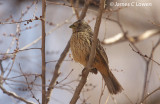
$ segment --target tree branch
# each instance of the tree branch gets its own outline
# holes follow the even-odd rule
[[[154,60],[153,61],[153,56],[154,52],[159,45],[160,43],[160,37],[159,39],[155,45],[152,49],[151,53],[149,57],[146,55],[145,56],[149,59],[146,63],[146,67],[144,80],[143,91],[142,96],[142,100],[147,94],[149,82],[149,74],[151,74],[151,69],[149,67],[151,61],[152,61],[156,63],[160,66],[160,63],[159,63]]]
[[[70,104],[76,104],[77,101],[79,97],[80,93],[86,82],[88,75],[90,71],[90,69],[93,63],[95,56],[96,50],[95,52],[97,44],[97,39],[100,25],[101,21],[102,14],[104,10],[104,6],[105,0],[100,0],[100,4],[99,11],[97,16],[95,25],[94,29],[94,33],[92,43],[93,43],[91,49],[91,53],[89,57],[89,61],[87,62],[87,66],[85,67],[83,72],[82,73],[82,77],[76,89],[72,98],[70,102]],[[82,14],[81,16],[83,16]]]
[[[15,98],[26,103],[27,104],[34,104],[36,103],[30,102],[19,96],[12,92],[6,90],[6,89],[1,86],[3,85],[0,85],[0,89],[4,92],[3,93],[7,94],[7,95]]]
[[[15,24],[20,23],[27,22],[28,25],[31,21],[32,22],[36,20],[41,20],[37,17],[33,18],[35,19],[24,20],[18,21],[6,22],[0,22],[0,24],[4,25],[3,24],[5,25],[6,24]]]
[[[3,87],[3,83],[2,79],[3,79],[4,72],[2,64],[2,60],[0,60],[1,76],[0,74],[0,88],[3,92],[3,93],[7,94],[7,95],[15,98],[28,104],[35,104],[32,102],[30,102],[23,98],[19,96],[13,92],[8,91]]]
[[[150,96],[159,90],[160,90],[160,87],[158,87],[158,88],[154,90],[149,94],[142,99],[139,104],[143,104],[144,101]]]
[[[82,10],[81,14],[79,18],[81,20],[85,18],[86,14],[87,11],[91,0],[86,0],[86,3],[85,1],[84,6]]]
[[[70,3],[74,12],[75,12],[77,19],[79,19],[79,14],[78,7],[75,7],[74,5],[74,1],[72,0],[70,0]],[[75,1],[77,2],[79,1]],[[78,3],[78,4],[79,4],[80,3]],[[77,5],[76,4],[76,6],[77,6]]]
[[[50,30],[49,31],[46,35],[47,37],[49,35],[57,29],[64,25],[64,24],[69,23],[71,19],[72,19],[75,14],[72,15],[72,16],[67,19],[63,22],[59,24],[56,24],[56,27]],[[19,49],[22,50],[27,49],[29,47],[35,44],[40,40],[41,40],[42,36],[39,36],[39,37],[30,43]]]
[[[150,29],[152,30],[148,30],[141,34],[137,36],[129,36],[127,35],[129,41],[130,39],[130,42],[134,43],[139,42],[141,41],[149,38],[159,34],[160,32],[160,30],[156,29]],[[118,43],[122,42],[127,41],[126,37],[125,39],[125,34],[124,33],[126,32],[121,32],[123,33],[118,33],[118,34],[114,36],[103,40],[102,43],[102,44],[107,45],[115,44]],[[110,20],[117,23],[118,24],[120,24],[116,22],[119,22],[111,19],[108,20]]]
[[[42,61],[42,104],[46,104],[46,89],[45,88],[46,83],[45,79],[46,81],[45,73],[46,69],[45,58],[45,39],[46,35],[45,30],[45,24],[46,10],[46,0],[42,0],[42,15],[41,19],[42,29],[42,47],[41,45],[42,49],[41,47]]]
[[[56,81],[60,74],[59,69],[63,61],[69,50],[70,46],[70,41],[68,41],[67,45],[61,55],[55,67],[54,74],[50,83],[47,91],[46,98],[47,103],[48,103],[50,99],[51,93],[55,85]],[[86,0],[88,1],[84,4],[84,7],[81,14],[80,19],[84,19],[86,13],[89,5],[90,0]]]
[[[160,66],[160,63],[159,63],[153,59],[151,58],[153,57],[150,57],[141,53],[142,52],[136,51],[129,43],[129,45],[132,49],[132,50],[141,56],[150,60],[151,60],[155,63]]]
[[[67,45],[61,55],[55,67],[54,73],[51,81],[47,90],[46,98],[46,102],[48,103],[50,99],[51,93],[53,89],[57,79],[58,78],[60,74],[59,69],[65,57],[68,52],[70,47],[70,43],[68,41]]]

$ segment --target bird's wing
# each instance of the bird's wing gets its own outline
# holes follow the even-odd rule
[[[101,56],[105,61],[108,65],[108,58],[103,47],[101,45],[99,40],[98,39],[96,51],[97,52],[98,52],[100,56],[101,54]]]

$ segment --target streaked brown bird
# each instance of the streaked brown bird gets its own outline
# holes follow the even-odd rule
[[[71,52],[72,50],[73,59],[77,62],[78,62],[84,66],[86,66],[88,59],[89,61],[89,56],[91,52],[91,47],[92,43],[93,33],[91,28],[88,24],[88,23],[83,20],[78,20],[69,27],[72,28],[73,31],[70,42]],[[99,40],[98,39],[98,43],[96,47],[96,53],[93,65],[93,67],[92,71],[96,72],[97,69],[101,74],[102,75],[106,85],[107,85],[108,89],[111,94],[116,94],[122,91],[123,89],[119,83],[110,70],[108,64],[108,59],[106,54],[103,48],[100,44]]]

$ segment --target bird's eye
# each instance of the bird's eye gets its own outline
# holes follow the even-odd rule
[[[81,23],[78,23],[78,27],[81,26]]]

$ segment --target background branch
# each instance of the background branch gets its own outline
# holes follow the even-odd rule
[[[7,94],[7,95],[15,98],[26,103],[27,104],[35,104],[35,103],[27,101],[27,100],[19,96],[12,92],[8,91],[3,87],[1,86],[3,85],[0,85],[0,89],[4,92],[3,93]]]
[[[0,60],[1,76],[0,74],[0,88],[3,92],[3,93],[7,94],[7,95],[17,99],[24,102],[28,104],[35,104],[32,102],[30,102],[23,98],[19,96],[13,92],[7,91],[3,86],[3,80],[4,70],[2,64],[2,60]]]
[[[149,94],[144,97],[140,102],[139,104],[143,104],[144,101],[150,96],[156,92],[160,90],[160,87],[158,87],[158,88],[154,90]]]
[[[79,13],[78,8],[79,0],[76,0],[76,4],[77,4],[75,8],[74,4],[74,0],[70,0],[70,1],[72,8],[76,15],[77,19],[79,19]]]
[[[147,39],[151,37],[159,34],[160,32],[160,30],[158,29],[153,29],[145,31],[144,33],[137,36],[131,36],[127,35],[127,33],[124,29],[121,23],[120,24],[119,16],[118,14],[118,20],[115,20],[110,18],[106,18],[107,20],[117,23],[122,32],[123,33],[118,33],[118,34],[110,38],[104,39],[102,42],[102,44],[107,45],[113,44],[121,42],[128,41],[132,43],[132,44],[138,42],[142,41],[143,40]]]
[[[146,63],[146,67],[144,80],[143,91],[142,95],[142,99],[144,99],[144,98],[147,94],[149,82],[150,78],[149,79],[149,74],[151,74],[151,69],[149,67],[151,61],[152,61],[159,65],[160,67],[160,63],[159,63],[154,60],[153,61],[153,56],[154,52],[159,45],[160,43],[160,37],[159,39],[155,45],[152,49],[151,53],[149,57],[146,55],[145,56],[149,59]]]

